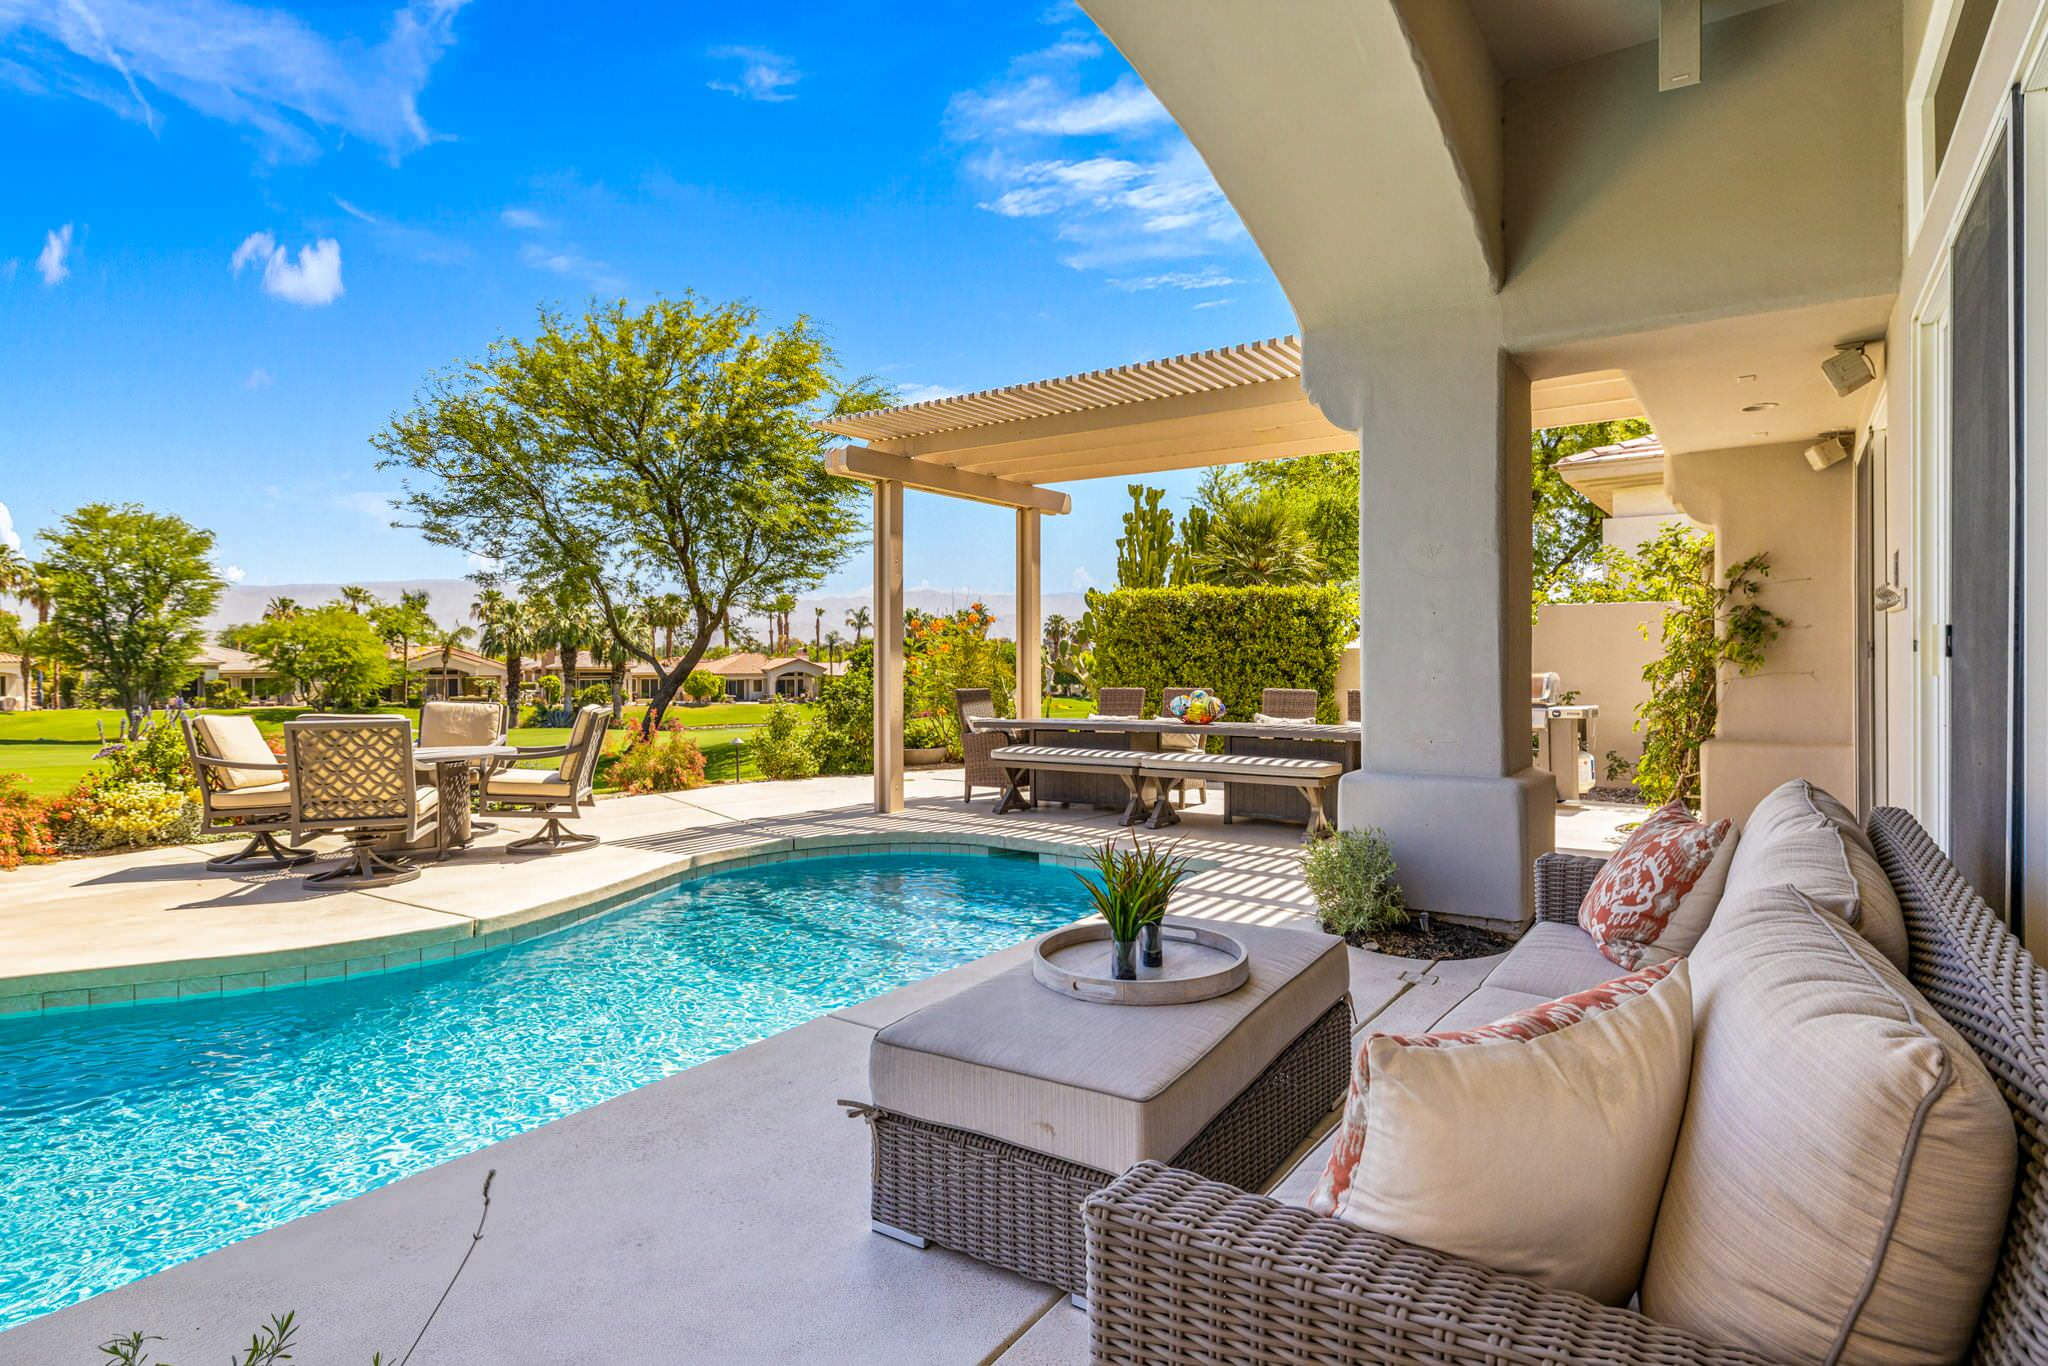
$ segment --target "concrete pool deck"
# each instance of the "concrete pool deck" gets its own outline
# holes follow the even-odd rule
[[[868,1133],[834,1102],[865,1099],[867,1043],[881,1025],[1024,958],[1021,945],[810,1022],[604,1103],[0,1334],[0,1363],[89,1360],[97,1344],[136,1329],[163,1337],[151,1352],[174,1361],[226,1354],[272,1313],[297,1311],[300,1360],[350,1363],[403,1353],[468,1244],[486,1171],[497,1171],[488,1231],[415,1360],[420,1363],[694,1361],[1078,1362],[1086,1358],[1086,1319],[1053,1290],[940,1250],[916,1251],[867,1232]],[[912,777],[909,810],[885,819],[866,811],[866,779],[828,779],[606,801],[588,824],[608,839],[595,850],[531,861],[486,852],[428,867],[420,880],[378,892],[291,897],[295,877],[204,874],[204,850],[87,860],[0,875],[0,963],[43,938],[48,971],[128,971],[173,952],[184,962],[426,933],[433,943],[482,938],[560,901],[687,871],[689,861],[824,839],[929,843],[983,835],[1078,852],[1114,827],[1109,814],[1055,809],[991,819],[992,794],[961,806],[957,771]],[[1259,824],[1224,825],[1197,807],[1173,834],[1213,867],[1191,881],[1176,913],[1309,925],[1295,829]],[[1436,963],[1351,950],[1351,988],[1361,1028],[1423,1030],[1476,986],[1495,960]],[[115,946],[129,932],[148,949]]]

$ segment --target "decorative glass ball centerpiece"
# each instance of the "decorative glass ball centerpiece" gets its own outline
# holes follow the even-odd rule
[[[1168,714],[1188,724],[1203,725],[1222,719],[1226,711],[1225,703],[1221,698],[1202,689],[1194,689],[1189,692],[1175,697],[1165,706]]]

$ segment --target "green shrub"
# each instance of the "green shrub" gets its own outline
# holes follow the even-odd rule
[[[823,680],[813,728],[814,746],[822,773],[848,774],[872,772],[873,642],[865,639],[848,654],[846,671],[839,677]]]
[[[586,706],[595,705],[609,709],[612,704],[612,694],[609,685],[603,682],[597,682],[584,686],[576,691],[573,701],[574,708],[578,710]]]
[[[724,695],[725,687],[722,677],[707,670],[700,668],[693,671],[686,677],[682,686],[685,693],[692,701],[706,704]]]
[[[1087,632],[1093,643],[1090,682],[1096,687],[1138,686],[1148,690],[1148,710],[1155,710],[1164,686],[1203,687],[1224,697],[1230,719],[1248,719],[1259,710],[1262,691],[1268,687],[1311,688],[1320,693],[1319,719],[1332,722],[1342,718],[1335,683],[1341,654],[1357,628],[1356,597],[1351,589],[1335,585],[1237,588],[1197,585],[1089,593]]]
[[[1317,903],[1320,923],[1327,932],[1343,936],[1373,933],[1405,924],[1408,918],[1393,856],[1383,833],[1375,829],[1339,831],[1315,840],[1302,855],[1305,879]]]
[[[544,707],[551,710],[559,705],[562,699],[564,690],[563,680],[555,674],[544,674],[535,680],[535,684],[541,695]]]
[[[219,709],[237,709],[248,706],[248,696],[241,688],[224,680],[216,680],[205,687],[205,699],[207,707]]]
[[[630,793],[663,792],[696,788],[705,785],[705,756],[694,742],[678,732],[657,731],[652,738],[642,740],[637,730],[629,732],[626,747],[610,764],[609,777],[612,784]]]
[[[52,805],[50,822],[62,849],[80,852],[185,842],[197,838],[201,814],[199,802],[187,785],[171,786],[146,778],[116,784],[91,774],[70,793]]]
[[[799,708],[779,700],[771,704],[767,721],[749,737],[749,744],[762,775],[771,780],[803,779],[818,776],[820,759],[808,726],[803,722]]]
[[[906,748],[947,748],[954,744],[952,730],[938,715],[918,715],[906,720],[904,742]]]
[[[155,725],[143,740],[128,745],[107,759],[100,776],[104,786],[123,786],[140,782],[150,782],[169,789],[188,792],[196,790],[197,780],[192,770],[180,726],[174,719],[166,718]]]

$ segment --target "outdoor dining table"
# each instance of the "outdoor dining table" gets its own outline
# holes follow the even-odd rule
[[[478,830],[491,828],[471,820],[472,777],[477,765],[491,761],[516,759],[519,753],[517,747],[507,744],[467,744],[419,747],[412,752],[417,767],[433,769],[438,797],[436,823],[436,845],[441,857],[468,844]]]
[[[1157,750],[1164,735],[1214,736],[1223,740],[1224,752],[1275,757],[1332,757],[1332,746],[1347,771],[1360,767],[1361,724],[1241,720],[1193,724],[1170,718],[1096,716],[1019,718],[971,717],[968,724],[977,732],[995,731],[1009,735],[1016,743],[1111,749]],[[1045,772],[1033,776],[1033,800],[1122,808],[1129,794],[1113,775]],[[1237,784],[1225,785],[1225,819],[1244,817],[1280,820],[1298,824],[1303,820],[1299,798],[1290,790]],[[1334,821],[1335,811],[1325,812]]]

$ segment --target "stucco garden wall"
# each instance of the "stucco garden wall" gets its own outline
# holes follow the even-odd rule
[[[1658,634],[1665,604],[1648,602],[1548,604],[1541,605],[1532,632],[1532,669],[1559,674],[1565,690],[1578,693],[1577,702],[1601,707],[1593,745],[1599,779],[1606,783],[1607,758],[1611,751],[1632,767],[1642,752],[1642,735],[1633,729],[1636,708],[1649,697],[1649,689],[1642,676],[1644,667],[1659,654]]]

